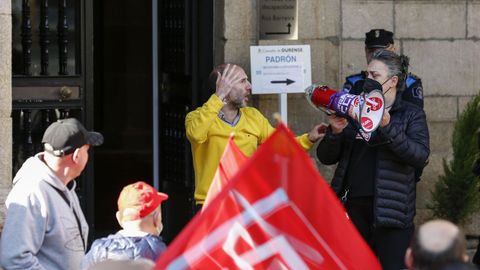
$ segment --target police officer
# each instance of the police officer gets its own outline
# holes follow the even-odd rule
[[[367,65],[370,61],[371,57],[375,51],[381,49],[395,52],[393,33],[383,29],[373,29],[366,33],[365,46],[365,52],[367,61]],[[403,100],[413,103],[422,108],[424,108],[423,91],[421,79],[413,74],[409,73],[406,79],[405,91],[402,95]],[[343,90],[348,92],[352,91],[352,94],[359,94],[362,90],[363,84],[366,77],[365,72],[363,72],[346,77],[346,82],[344,83]]]

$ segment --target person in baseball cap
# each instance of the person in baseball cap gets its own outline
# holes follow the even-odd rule
[[[97,132],[87,131],[83,125],[75,118],[68,118],[59,120],[51,124],[45,131],[42,141],[44,143],[45,151],[50,153],[58,157],[64,156],[74,152],[76,148],[81,148],[83,145],[98,146],[102,144],[104,139],[102,135]]]
[[[133,221],[142,219],[146,217],[156,210],[161,210],[159,207],[162,202],[168,199],[168,195],[164,193],[158,192],[151,186],[144,182],[140,181],[133,184],[128,185],[124,187],[120,194],[117,202],[118,206],[117,218],[119,219],[119,224],[128,221]]]
[[[123,229],[107,237],[95,240],[90,250],[86,255],[82,262],[82,269],[87,269],[91,266],[97,263],[108,259],[123,260],[133,260],[148,259],[154,261],[165,251],[166,246],[161,237],[159,236],[163,228],[162,220],[161,203],[168,199],[168,195],[157,191],[150,185],[142,181],[138,181],[123,188],[120,194],[117,202],[118,208],[116,215],[118,222]]]
[[[79,176],[85,168],[89,158],[89,147],[103,144],[103,137],[100,133],[88,131],[77,119],[70,118],[56,121],[47,128],[42,139],[45,150],[26,160],[15,176],[13,182],[13,186],[6,200],[7,212],[0,245],[0,265],[6,269],[30,269],[34,264],[37,268],[54,270],[73,269],[78,269],[87,247],[88,231],[88,224],[82,211],[78,197],[75,190],[76,184],[75,178]]]

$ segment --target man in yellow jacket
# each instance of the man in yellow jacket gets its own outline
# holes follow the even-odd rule
[[[234,142],[246,156],[251,156],[260,144],[264,142],[274,129],[263,115],[255,108],[245,106],[251,93],[251,85],[245,72],[241,67],[231,64],[222,64],[213,69],[208,80],[215,89],[215,93],[202,106],[187,114],[185,122],[187,137],[191,144],[195,175],[195,191],[194,196],[197,206],[197,211],[201,208],[227,142],[231,133],[235,133]],[[306,151],[325,134],[319,130],[319,124],[309,132],[297,137],[298,142]]]

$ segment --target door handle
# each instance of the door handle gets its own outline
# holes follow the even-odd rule
[[[71,88],[67,86],[64,86],[60,88],[59,92],[60,100],[65,100],[70,98],[72,94],[72,90]]]

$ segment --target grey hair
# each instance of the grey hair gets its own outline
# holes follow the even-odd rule
[[[386,65],[388,69],[388,77],[398,76],[397,87],[396,85],[397,91],[403,91],[405,88],[405,81],[408,74],[409,58],[404,55],[399,55],[391,51],[383,50],[377,50],[372,56],[372,61],[375,60],[379,61]]]

